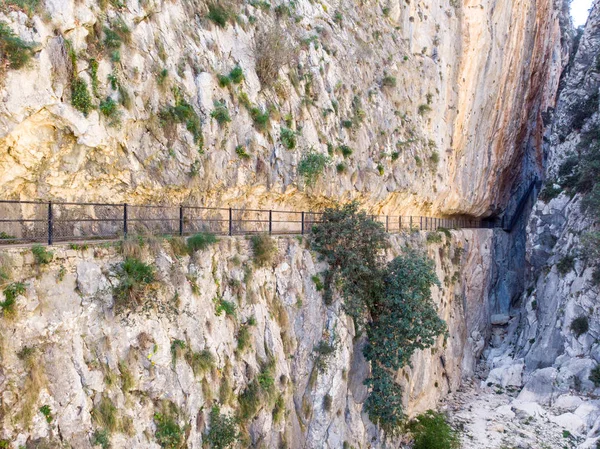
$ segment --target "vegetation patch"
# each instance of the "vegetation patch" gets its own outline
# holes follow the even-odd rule
[[[587,316],[581,315],[573,320],[570,325],[570,328],[574,335],[578,338],[582,335],[588,332],[589,328],[589,324]]]
[[[87,83],[83,79],[78,77],[72,80],[71,85],[71,104],[78,110],[83,113],[84,116],[87,117],[89,113],[93,108],[92,99],[90,95]]]
[[[0,302],[0,309],[5,317],[12,317],[16,312],[16,298],[26,292],[26,284],[20,282],[16,282],[10,284],[5,287],[3,292],[5,299],[4,301]]]
[[[202,232],[192,236],[187,239],[187,246],[188,250],[192,253],[200,250],[204,250],[213,244],[217,243],[218,240],[215,234],[208,232]]]
[[[192,134],[194,141],[199,147],[203,147],[203,136],[201,126],[201,121],[194,109],[184,98],[179,88],[175,87],[173,91],[175,99],[175,106],[170,106],[160,111],[159,118],[161,126],[166,127],[172,127],[173,125],[178,123],[186,125],[186,129]]]
[[[215,119],[220,125],[224,125],[231,122],[231,118],[229,112],[225,103],[216,101],[214,103],[214,108],[211,113],[211,117]]]
[[[330,159],[327,155],[319,153],[313,150],[303,155],[298,165],[298,173],[299,175],[307,186],[313,186],[322,174],[329,163]]]
[[[272,27],[258,32],[255,38],[254,50],[256,63],[255,68],[256,72],[261,83],[264,87],[270,87],[277,80],[280,70],[291,62],[293,58],[294,52],[288,41],[287,36],[283,29],[277,26]]]
[[[296,135],[294,131],[288,128],[284,127],[282,127],[280,133],[280,137],[281,141],[285,148],[290,149],[294,149],[296,146]]]
[[[325,290],[339,289],[346,313],[353,318],[359,330],[366,331],[368,342],[364,350],[365,357],[371,364],[372,375],[365,382],[370,391],[364,407],[372,421],[391,433],[398,431],[404,419],[402,407],[402,389],[394,380],[395,373],[408,364],[414,351],[434,346],[439,336],[446,335],[446,323],[439,318],[431,296],[431,287],[440,283],[434,273],[433,262],[415,249],[406,249],[404,253],[386,264],[383,251],[389,244],[382,224],[373,220],[353,202],[342,206],[326,209],[322,217],[322,222],[313,226],[311,247],[330,265],[325,278]]]
[[[53,252],[49,251],[42,245],[37,244],[32,246],[31,250],[34,256],[36,263],[40,265],[45,265],[50,263],[53,259]]]
[[[272,264],[274,258],[278,251],[276,241],[266,234],[252,235],[251,242],[251,246],[253,254],[253,260],[256,266],[263,267]]]
[[[112,127],[119,127],[121,123],[121,114],[118,108],[118,103],[108,96],[104,101],[100,102],[99,107],[100,112],[108,119],[108,125]]]
[[[214,2],[208,4],[208,13],[206,17],[210,20],[217,25],[222,28],[226,27],[228,22],[234,18],[235,14],[229,6],[227,2]]]
[[[135,258],[127,257],[123,263],[117,269],[117,276],[120,282],[113,290],[115,301],[115,307],[118,312],[137,304],[141,299],[147,290],[151,283],[155,282],[155,271],[153,267]]]
[[[154,414],[155,434],[155,439],[160,446],[165,449],[182,449],[186,447],[185,436],[185,427],[179,424],[180,419],[178,407],[170,401],[162,401],[160,412]]]
[[[447,422],[445,416],[441,413],[429,409],[427,412],[418,416],[410,423],[408,427],[413,437],[413,449],[456,449],[460,448],[460,441],[457,433]]]
[[[216,405],[212,407],[210,414],[210,427],[205,439],[211,449],[224,449],[232,447],[238,440],[239,434],[237,430],[237,423],[234,417],[227,415],[221,413],[219,407]]]
[[[6,23],[0,21],[0,73],[2,73],[4,67],[6,66],[10,69],[18,70],[26,65],[29,61],[33,53],[32,44],[27,43],[18,37]]]

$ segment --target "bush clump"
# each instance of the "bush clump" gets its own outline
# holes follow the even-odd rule
[[[259,79],[264,87],[269,87],[277,80],[279,73],[282,68],[290,63],[293,57],[293,50],[289,43],[286,33],[278,26],[274,26],[270,28],[263,30],[256,35],[254,49],[256,61],[255,69]]]
[[[83,113],[84,116],[87,117],[89,113],[93,108],[92,100],[89,91],[87,83],[81,78],[76,78],[72,80],[71,87],[71,104],[78,110]]]
[[[185,440],[185,429],[178,424],[179,416],[179,412],[174,403],[165,401],[162,405],[162,411],[154,414],[154,422],[156,427],[155,436],[157,442],[163,449],[182,449],[186,447]]]
[[[298,173],[303,179],[304,183],[308,186],[313,186],[321,175],[330,161],[330,159],[327,155],[319,153],[315,151],[311,151],[303,155],[298,165]]]
[[[214,233],[206,232],[201,232],[192,236],[187,239],[187,245],[188,249],[191,253],[195,252],[199,250],[205,250],[211,245],[218,242],[218,240]]]
[[[108,119],[108,125],[112,127],[118,127],[121,123],[121,114],[118,108],[118,103],[108,96],[104,101],[100,102],[99,107],[100,112]]]
[[[277,253],[277,245],[274,239],[265,234],[253,235],[251,240],[251,244],[253,255],[254,264],[260,267],[266,266],[272,263],[274,257]]]
[[[26,284],[20,282],[16,282],[10,284],[5,287],[3,292],[5,299],[4,301],[0,302],[0,310],[2,310],[4,316],[13,316],[15,313],[16,298],[26,292]]]
[[[326,209],[321,218],[321,222],[312,227],[312,248],[330,265],[325,277],[326,295],[335,285],[340,291],[344,309],[354,320],[357,327],[367,333],[367,344],[363,352],[366,358],[371,364],[371,375],[365,382],[371,389],[364,406],[371,420],[390,433],[397,431],[404,418],[402,407],[402,389],[394,380],[395,373],[409,363],[410,358],[415,351],[433,346],[440,335],[446,335],[446,323],[439,318],[432,298],[431,287],[439,284],[433,268],[433,262],[418,251],[410,249],[386,264],[384,258],[384,250],[389,245],[386,233],[382,224],[373,220],[353,202],[342,206]]]
[[[201,121],[194,109],[184,98],[182,93],[178,88],[174,88],[173,91],[175,99],[175,105],[164,108],[159,114],[159,118],[161,126],[171,126],[177,123],[185,124],[188,131],[192,134],[194,141],[198,146],[202,147],[203,143],[203,136],[201,126]]]
[[[226,27],[227,23],[234,17],[234,13],[226,2],[213,2],[208,5],[208,11],[207,18],[209,19],[217,25],[222,28]]]
[[[587,316],[581,315],[573,320],[570,325],[571,330],[577,338],[589,331],[589,324]]]
[[[0,74],[4,66],[8,66],[8,68],[17,70],[25,66],[29,61],[33,53],[32,45],[19,38],[6,23],[0,21]]]
[[[221,102],[215,101],[213,110],[211,113],[211,117],[215,119],[220,125],[224,125],[231,122],[231,118],[229,112],[225,103]]]
[[[280,137],[281,141],[285,148],[290,149],[294,149],[296,146],[296,133],[292,130],[288,128],[284,127],[282,127],[280,133]]]
[[[211,449],[225,449],[229,448],[236,443],[239,437],[237,429],[237,423],[234,417],[220,413],[220,408],[216,405],[212,407],[210,414],[210,427],[205,439]]]
[[[408,427],[413,437],[413,449],[456,449],[460,448],[460,441],[456,432],[447,422],[445,416],[441,413],[430,410],[428,411],[418,416],[410,423]]]
[[[32,246],[31,250],[34,256],[36,263],[40,265],[45,265],[50,263],[53,259],[53,252],[49,251],[41,245],[37,244]]]
[[[155,271],[153,267],[133,257],[127,257],[123,263],[117,269],[117,276],[120,280],[119,285],[114,288],[115,304],[117,310],[122,309],[135,304],[140,300],[150,284],[155,281]]]

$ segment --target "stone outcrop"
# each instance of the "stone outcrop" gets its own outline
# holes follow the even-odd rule
[[[552,103],[565,53],[560,34],[560,15],[551,0],[515,2],[500,0],[479,3],[452,1],[440,4],[394,0],[380,5],[372,2],[313,2],[302,0],[289,4],[225,2],[229,16],[222,28],[208,18],[210,3],[201,1],[102,2],[63,0],[44,2],[28,14],[9,2],[0,9],[0,18],[27,42],[36,42],[34,59],[25,69],[7,71],[0,85],[0,194],[3,198],[219,204],[312,208],[331,200],[357,198],[377,212],[485,215],[502,209],[508,200],[528,142],[541,140],[541,115]],[[272,86],[260,81],[256,69],[261,53],[255,48],[262,32],[277,26],[283,30],[274,40],[289,39],[287,61]],[[333,150],[332,161],[315,187],[307,187],[298,172],[299,160],[312,148],[323,155]],[[165,111],[178,102],[190,106],[201,122],[202,142],[195,141],[186,119],[165,119]],[[93,106],[87,117],[72,106],[72,86],[75,79],[86,81]],[[219,87],[218,75],[227,75],[237,64],[243,69],[244,81]],[[262,129],[253,122],[251,107],[270,112],[270,122]],[[226,106],[231,120],[220,125],[212,115],[217,100]],[[281,145],[283,127],[296,131],[294,150]],[[116,111],[98,108],[108,97],[117,104]],[[336,149],[344,144],[354,152],[345,159]],[[274,42],[269,41],[266,53],[272,53]],[[239,157],[236,148],[250,156]]]
[[[312,278],[325,268],[300,240],[291,237],[278,239],[278,254],[272,266],[254,267],[248,241],[243,238],[223,238],[209,249],[178,257],[169,243],[151,240],[142,247],[129,243],[121,248],[104,244],[82,247],[55,246],[53,262],[38,266],[29,248],[2,250],[2,268],[10,267],[12,281],[26,284],[26,291],[17,297],[17,311],[14,319],[2,318],[0,439],[7,439],[16,447],[38,441],[83,449],[90,447],[94,431],[106,426],[101,417],[104,399],[113,404],[118,423],[110,437],[113,447],[155,448],[155,416],[168,400],[178,408],[181,427],[185,425],[188,448],[201,448],[212,404],[221,403],[222,412],[231,413],[239,409],[239,397],[269,362],[272,369],[272,395],[261,403],[255,418],[247,422],[243,436],[256,447],[308,447],[341,448],[345,442],[355,447],[397,447],[398,441],[387,441],[361,410],[367,392],[363,382],[369,372],[351,321],[342,311],[339,299],[327,307]],[[440,314],[448,323],[450,336],[445,344],[441,338],[435,348],[414,354],[411,369],[397,375],[406,393],[406,411],[410,416],[435,406],[440,398],[459,388],[463,377],[471,375],[483,346],[485,327],[486,283],[490,272],[488,252],[491,247],[491,231],[455,231],[440,244],[429,244],[425,250],[434,260],[441,287],[433,290]],[[156,267],[158,281],[134,311],[115,313],[113,288],[119,285],[118,267],[126,254],[134,254]],[[406,245],[425,246],[425,234],[393,236],[389,259]],[[193,355],[208,351],[214,360],[205,371],[194,373]],[[320,358],[315,348],[322,342],[333,345],[334,353]],[[216,310],[220,301],[235,303],[234,316]],[[275,419],[273,409],[280,393],[285,419]],[[239,350],[242,328],[249,330],[249,346]],[[53,420],[49,423],[39,409],[47,404]],[[27,424],[22,411],[29,406],[32,417]],[[33,372],[39,383],[32,385]]]

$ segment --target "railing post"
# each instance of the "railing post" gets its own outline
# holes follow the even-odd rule
[[[179,235],[182,236],[183,236],[184,230],[184,209],[182,205],[180,205],[179,212]]]
[[[304,235],[305,229],[305,213],[303,210],[301,213],[301,235]]]
[[[229,236],[231,236],[233,235],[232,218],[232,209],[230,206],[229,211],[229,228],[228,232]]]
[[[53,243],[53,216],[52,203],[50,200],[48,203],[48,245],[52,245]]]
[[[411,216],[409,218],[409,222],[410,230],[412,233],[413,223],[413,217]]]
[[[423,230],[423,218],[422,216],[418,217],[420,218],[420,228],[418,229]]]
[[[386,232],[389,232],[389,216],[386,215]]]
[[[403,231],[402,230],[402,216],[399,216],[399,232]]]
[[[272,210],[269,210],[269,235],[272,235]]]
[[[128,221],[127,223],[128,217],[128,207],[127,203],[124,203],[123,206],[123,225],[124,239],[126,239],[128,234]]]

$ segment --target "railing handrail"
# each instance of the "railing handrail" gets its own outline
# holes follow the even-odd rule
[[[0,229],[0,243],[7,243],[15,241],[46,241],[51,245],[55,240],[66,239],[58,233],[60,225],[72,227],[73,238],[85,239],[104,237],[108,235],[126,237],[135,231],[136,224],[146,229],[155,225],[177,224],[177,229],[171,229],[166,232],[150,232],[150,234],[181,235],[188,235],[194,231],[193,225],[200,224],[204,230],[206,226],[219,225],[214,234],[230,235],[251,234],[262,232],[273,234],[306,234],[314,223],[318,223],[323,212],[241,208],[227,208],[190,205],[171,205],[77,202],[63,202],[20,200],[0,200],[0,204],[37,205],[44,207],[43,218],[38,214],[25,218],[21,209],[16,218],[6,216],[17,211],[0,212],[0,226],[14,224],[21,226],[19,234],[25,235],[35,227],[44,236],[13,237]],[[375,220],[381,223],[388,232],[399,232],[405,229],[413,229],[433,231],[443,228],[487,228],[500,227],[499,223],[475,217],[457,216],[453,217],[368,214]],[[116,213],[111,212],[109,217],[97,216],[98,210],[65,213],[59,209],[70,206],[86,206],[115,208]],[[137,212],[140,208],[149,211],[164,210],[160,215],[139,216]],[[207,211],[211,214],[194,214],[194,211]],[[293,215],[287,219],[279,214]],[[248,224],[254,228],[248,230]]]

